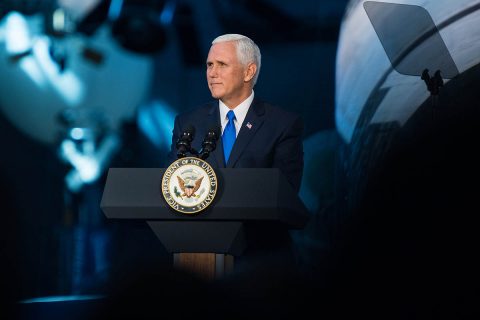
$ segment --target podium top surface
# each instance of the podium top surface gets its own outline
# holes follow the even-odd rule
[[[308,219],[308,212],[305,206],[281,172],[277,168],[233,169],[215,169],[219,185],[214,202],[205,210],[195,215],[182,214],[172,209],[164,200],[161,189],[161,185],[164,168],[110,168],[108,174],[101,203],[101,207],[108,219],[135,219],[173,221],[187,220],[216,221],[275,221],[285,224],[290,228],[295,229],[303,228]]]

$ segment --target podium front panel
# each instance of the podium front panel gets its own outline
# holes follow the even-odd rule
[[[177,212],[170,208],[166,203],[161,192],[161,183],[164,169],[152,168],[110,168],[108,174],[107,181],[102,199],[101,206],[107,218],[120,219],[130,219],[170,221],[238,221],[242,222],[255,221],[276,221],[284,224],[289,228],[296,229],[303,228],[308,218],[308,213],[305,207],[279,170],[274,168],[256,169],[216,169],[219,186],[214,202],[205,210],[195,215],[188,215]]]

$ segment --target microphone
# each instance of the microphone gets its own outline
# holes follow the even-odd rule
[[[219,139],[221,130],[220,126],[213,126],[208,130],[203,142],[202,143],[202,148],[200,151],[200,158],[204,160],[207,159],[210,153],[215,150],[216,146],[216,141]]]
[[[187,152],[192,152],[191,143],[193,141],[195,134],[195,129],[192,125],[188,125],[185,129],[181,134],[176,143],[177,153],[177,158],[181,158],[186,157]]]

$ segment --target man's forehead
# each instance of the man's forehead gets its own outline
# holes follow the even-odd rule
[[[208,58],[212,57],[216,58],[221,57],[229,58],[227,57],[236,57],[236,48],[234,43],[232,42],[224,42],[220,43],[217,43],[212,45],[209,51]]]

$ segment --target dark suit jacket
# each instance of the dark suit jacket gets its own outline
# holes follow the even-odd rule
[[[224,163],[223,146],[221,138],[217,141],[217,147],[207,160],[213,168],[279,168],[296,191],[299,192],[303,169],[303,146],[302,142],[303,128],[303,122],[300,116],[286,111],[254,98],[239,132],[227,164]],[[195,127],[196,131],[192,147],[200,151],[202,142],[208,130],[212,127],[221,125],[218,100],[188,112],[177,116],[175,120],[171,149],[168,158],[168,164],[177,159],[175,146],[178,138],[185,128],[190,125]]]
[[[243,122],[232,150],[227,164],[224,163],[224,157],[222,139],[218,140],[216,149],[210,155],[206,161],[215,168],[279,168],[295,190],[299,192],[303,169],[303,146],[302,142],[303,128],[303,122],[300,116],[286,111],[256,99],[254,99]],[[291,238],[284,226],[268,224],[268,228],[261,223],[249,223],[244,226],[247,240],[248,249],[236,263],[236,267],[243,264],[251,267],[261,261],[260,265],[264,266],[279,265],[286,266],[295,260]],[[215,126],[221,126],[218,100],[210,103],[176,117],[173,132],[171,150],[168,157],[168,164],[177,159],[176,141],[181,134],[189,125],[195,127],[196,131],[192,146],[195,150],[199,150],[208,130]]]

